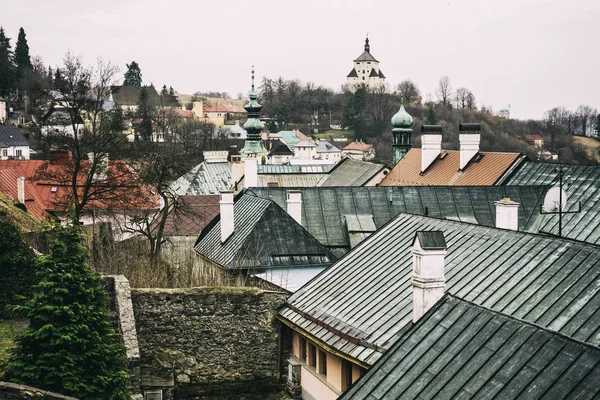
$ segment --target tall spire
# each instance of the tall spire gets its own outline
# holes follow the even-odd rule
[[[364,47],[364,51],[369,52],[370,52],[370,48],[368,34],[367,32],[367,36],[366,38]]]
[[[247,133],[247,138],[243,148],[239,151],[247,157],[257,157],[255,156],[266,154],[266,150],[262,143],[261,133],[264,128],[264,124],[260,120],[260,113],[262,106],[257,101],[257,94],[255,88],[255,73],[254,66],[252,66],[252,81],[251,90],[249,94],[249,101],[244,107],[247,112],[247,120],[243,126]]]

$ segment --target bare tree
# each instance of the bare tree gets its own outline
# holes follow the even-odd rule
[[[135,198],[141,201],[143,192],[133,170],[123,162],[107,162],[109,153],[117,151],[126,141],[126,137],[119,129],[115,129],[115,113],[105,108],[105,102],[110,94],[111,87],[116,81],[118,68],[109,62],[98,59],[97,64],[91,67],[85,66],[80,58],[67,53],[63,61],[62,73],[65,84],[59,91],[51,92],[53,107],[66,114],[71,129],[56,136],[50,135],[44,138],[49,148],[56,146],[62,150],[68,150],[73,156],[64,161],[62,168],[55,168],[51,161],[45,162],[36,172],[34,179],[69,188],[55,197],[55,203],[64,207],[72,205],[75,220],[79,220],[82,212],[87,206],[106,208],[126,208],[125,200]]]
[[[379,136],[384,132],[387,126],[390,116],[393,115],[394,107],[392,96],[387,85],[380,85],[367,91],[366,102],[366,113],[370,118],[373,131],[373,136]]]
[[[420,97],[420,92],[418,87],[415,83],[410,80],[404,80],[398,85],[396,90],[400,96],[404,101],[405,104],[412,104],[417,101],[417,98]]]
[[[588,134],[588,129],[591,124],[591,119],[596,115],[597,111],[592,107],[588,105],[580,105],[575,112],[576,115],[579,120],[582,135],[585,136]]]
[[[463,87],[458,89],[457,89],[455,94],[456,100],[456,107],[459,108],[472,110],[476,108],[475,96],[473,94],[469,89]]]
[[[450,99],[452,96],[452,89],[449,76],[442,76],[439,81],[436,91],[436,95],[441,103],[445,106],[450,105]]]

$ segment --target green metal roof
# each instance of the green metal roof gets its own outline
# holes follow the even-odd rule
[[[567,210],[576,210],[581,202],[581,212],[576,214],[563,214],[563,236],[578,240],[596,244],[600,244],[600,231],[598,227],[600,223],[600,166],[588,166],[535,162],[528,161],[521,164],[519,168],[501,184],[508,186],[548,185],[558,186],[555,168],[561,167],[566,169],[565,176],[571,176],[564,188],[568,196]],[[558,235],[559,216],[555,214],[542,214],[536,213],[536,217],[530,221],[526,229],[533,232],[543,232]]]
[[[263,269],[273,267],[287,267],[319,265],[329,265],[336,258],[307,231],[274,202],[253,196],[243,195],[235,199],[234,208],[234,220],[235,226],[234,233],[222,244],[221,239],[220,215],[204,228],[200,234],[195,249],[197,253],[227,269]]]
[[[447,247],[445,262],[446,291],[465,300],[512,316],[594,345],[600,345],[600,247],[591,244],[414,215],[400,214],[289,298],[279,315],[291,325],[364,365],[373,365],[410,327],[412,319],[412,263],[411,244],[417,231],[443,231]]]
[[[561,399],[595,399],[600,395],[600,349],[504,314],[481,307],[448,294],[398,341],[379,362],[348,391],[341,396],[339,400],[449,399],[540,399],[544,398]]]
[[[254,188],[248,191],[260,197],[271,199],[285,209],[287,197],[286,190],[294,189],[302,191],[302,225],[318,240],[333,251],[339,257],[351,250],[351,243],[347,231],[345,215],[371,215],[376,227],[380,228],[401,212],[474,223],[494,227],[496,215],[494,202],[507,197],[519,203],[519,227],[524,230],[531,218],[538,214],[539,207],[547,190],[545,186],[529,187],[459,187],[445,186],[443,187],[306,187]]]
[[[277,134],[286,144],[290,145],[294,145],[300,142],[300,140],[294,133],[294,131],[281,131]]]

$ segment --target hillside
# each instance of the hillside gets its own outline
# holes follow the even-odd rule
[[[4,217],[10,220],[14,224],[19,227],[22,232],[39,231],[42,227],[42,222],[37,219],[30,214],[18,208],[12,199],[0,192],[0,217]]]
[[[576,142],[586,147],[587,152],[590,157],[594,157],[596,161],[600,163],[600,141],[590,137],[574,136],[573,139]]]

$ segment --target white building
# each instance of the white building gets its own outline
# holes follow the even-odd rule
[[[72,117],[66,109],[61,108],[57,109],[50,109],[42,119],[41,133],[45,136],[52,135],[56,135],[74,137],[74,132],[76,129],[79,135],[85,127],[83,119],[78,115],[73,122]]]
[[[342,151],[338,148],[332,144],[327,141],[322,140],[317,143],[316,154],[316,158],[322,160],[329,160],[337,163],[341,158]]]
[[[385,77],[380,69],[378,60],[371,55],[368,36],[365,41],[364,51],[358,58],[354,60],[354,67],[347,76],[348,89],[353,92],[362,85],[364,85],[368,88],[375,88],[385,84]]]
[[[6,121],[7,117],[7,104],[6,100],[1,97],[0,98],[0,123],[4,123]]]
[[[17,159],[30,160],[30,148],[28,140],[19,130],[12,126],[0,125],[0,160]]]

